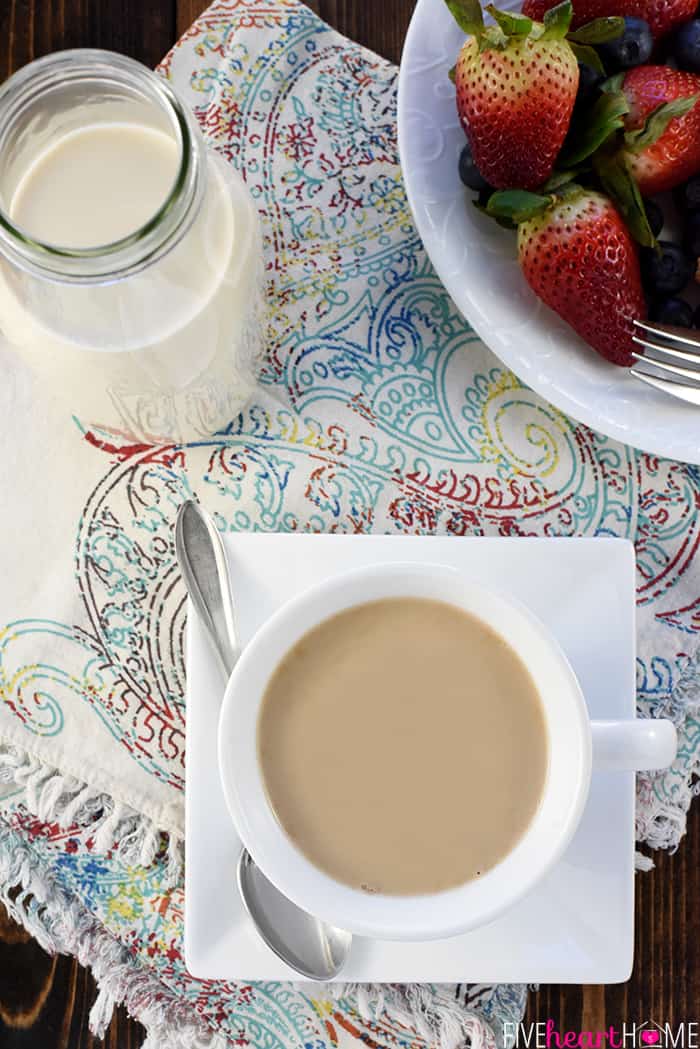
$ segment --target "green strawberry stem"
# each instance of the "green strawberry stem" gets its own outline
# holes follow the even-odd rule
[[[533,21],[529,17],[519,14],[500,11],[490,2],[486,8],[506,37],[525,37],[531,32],[533,25]]]
[[[629,171],[624,156],[619,153],[600,153],[594,158],[596,173],[604,189],[612,200],[635,240],[646,247],[658,247],[657,241],[650,229],[643,202],[637,186]],[[548,182],[545,188],[552,191],[546,194],[519,190],[505,190],[494,192],[489,199],[483,211],[502,225],[515,226],[541,215],[563,199],[574,200],[586,191],[573,180],[575,173],[561,172],[554,175]]]
[[[447,6],[458,25],[465,33],[479,38],[484,28],[483,16],[479,0],[446,0]]]
[[[558,159],[558,166],[571,167],[577,165],[595,153],[610,137],[624,126],[624,117],[629,111],[629,105],[623,93],[619,92],[613,94],[603,93],[590,110],[586,121],[571,141],[567,142]]]
[[[447,6],[461,29],[467,34],[476,38],[482,50],[489,48],[503,49],[511,39],[523,39],[531,34],[539,40],[551,40],[564,39],[569,31],[573,10],[571,0],[565,0],[545,13],[543,25],[534,21],[528,17],[518,13],[501,11],[490,2],[486,9],[493,18],[496,25],[485,26],[479,0],[445,0]],[[610,19],[599,19],[598,22],[610,22]]]
[[[624,151],[616,150],[614,146],[600,151],[593,156],[593,167],[606,193],[610,196],[625,222],[633,238],[642,246],[658,248],[658,242],[649,225],[645,207],[637,184],[630,170]]]
[[[551,40],[562,39],[566,37],[568,33],[573,15],[573,8],[571,0],[564,0],[562,2],[547,11],[544,16],[544,30],[539,39],[542,40]]]
[[[491,195],[486,206],[486,213],[497,220],[502,219],[508,220],[516,225],[543,213],[555,203],[556,199],[554,195],[543,195],[517,189],[510,189],[495,192]]]
[[[605,70],[602,62],[597,52],[594,47],[578,43],[572,40],[569,36],[567,40],[578,62],[588,65],[601,75],[605,75]]]
[[[621,92],[625,76],[625,72],[620,72],[608,78],[600,85],[600,89],[603,93],[612,94],[616,94]]]
[[[700,93],[691,96],[678,98],[661,104],[649,113],[642,128],[626,132],[624,139],[626,150],[633,152],[640,152],[657,141],[666,130],[671,120],[683,116],[693,108],[700,97]]]
[[[583,173],[584,169],[577,168],[569,170],[555,170],[542,187],[542,192],[546,194],[551,194],[572,182]]]
[[[486,215],[497,223],[501,227],[512,231],[517,229],[517,224],[510,219],[491,214],[488,210],[487,205],[480,204],[478,200],[473,200],[472,203],[477,210]]]
[[[567,37],[570,43],[576,43],[584,45],[597,45],[607,42],[620,36],[624,30],[625,26],[624,18],[613,16],[593,19],[592,21],[569,33]]]

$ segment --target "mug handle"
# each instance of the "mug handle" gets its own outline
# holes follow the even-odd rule
[[[639,718],[626,720],[596,720],[591,722],[594,768],[604,770],[621,770],[632,771],[666,769],[676,757],[678,741],[675,725],[668,719]]]

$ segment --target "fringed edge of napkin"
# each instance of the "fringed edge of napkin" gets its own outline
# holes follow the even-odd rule
[[[384,1018],[398,1023],[415,1032],[429,1046],[437,1045],[444,1049],[455,1049],[467,1045],[472,1049],[494,1049],[499,1043],[493,1027],[468,1004],[458,998],[455,985],[413,984],[406,985],[349,983],[341,984],[318,985],[317,997],[339,1001],[344,1000],[345,1007],[354,1009],[361,1018],[380,1024]],[[525,1010],[527,988],[522,986],[522,1000],[514,1001],[492,1020],[503,1029],[504,1021],[520,1022]],[[301,989],[307,995],[312,993],[307,983]]]
[[[113,937],[73,895],[69,895],[44,868],[22,837],[5,826],[0,829],[0,899],[9,914],[49,953],[71,955],[91,970],[99,991],[89,1014],[89,1028],[98,1038],[103,1036],[116,1006],[123,1003],[130,1015],[143,1024],[148,1033],[141,1049],[226,1049],[228,1042],[224,1033],[213,1030],[199,1014],[135,961],[126,947]],[[324,1000],[354,999],[353,1006],[359,1016],[379,1024],[384,1018],[404,1025],[424,1038],[428,1044],[450,1049],[467,1044],[473,1049],[494,1049],[498,1041],[490,1024],[461,1001],[452,986],[351,984],[331,985],[302,985],[301,992]],[[524,1002],[514,1000],[502,1015],[517,1022],[521,1016]]]
[[[18,745],[0,742],[0,784],[6,797],[8,787],[20,793],[15,799],[42,822],[57,824],[61,829],[79,828],[81,833],[88,832],[95,852],[102,854],[109,853],[127,865],[149,866],[157,860],[164,861],[164,888],[172,887],[181,880],[184,867],[184,840],[182,836],[158,828],[152,819],[73,776],[65,774],[34,756]]]
[[[676,725],[679,740],[676,760],[669,770],[638,773],[635,832],[636,840],[652,849],[663,849],[673,854],[678,848],[687,830],[687,815],[694,798],[700,795],[700,752],[694,742],[688,742],[696,730],[694,722],[700,717],[700,648],[688,661],[672,693],[649,709],[651,716],[669,718]],[[637,850],[635,858],[636,870],[650,871],[655,866],[653,858]],[[656,781],[662,785],[659,790]]]
[[[68,894],[42,866],[20,835],[2,825],[0,829],[0,899],[9,913],[48,953],[72,955],[83,965],[90,968],[98,986],[98,994],[89,1016],[89,1028],[98,1037],[102,1037],[109,1023],[115,1006],[123,1002],[131,1016],[143,1024],[148,1033],[141,1049],[226,1049],[227,1042],[224,1035],[209,1028],[206,1021],[151,974],[141,968],[129,953],[74,896]]]

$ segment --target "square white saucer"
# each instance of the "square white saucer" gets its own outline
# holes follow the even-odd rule
[[[635,711],[635,574],[633,546],[624,540],[235,534],[226,538],[240,638],[244,644],[279,605],[308,586],[349,568],[394,561],[432,561],[454,566],[473,580],[511,593],[531,608],[557,637],[578,675],[592,718],[631,718]],[[365,982],[539,982],[604,983],[628,980],[633,960],[634,854],[634,773],[594,771],[589,799],[579,829],[564,857],[534,891],[491,924],[450,939],[413,944],[356,939],[341,980]],[[187,641],[187,719],[185,946],[187,968],[198,978],[260,980],[300,979],[261,942],[236,892],[235,869],[241,845],[228,814],[219,779],[217,760],[217,726],[222,690],[217,670],[197,619],[190,608]],[[465,799],[465,820],[468,812],[475,799]]]

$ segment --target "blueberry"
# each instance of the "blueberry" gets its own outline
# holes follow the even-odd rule
[[[664,225],[664,216],[661,208],[654,200],[644,200],[644,206],[649,226],[653,234],[658,237]]]
[[[673,191],[673,197],[677,207],[682,212],[692,212],[700,210],[700,176],[694,176],[685,183],[677,187]]]
[[[611,72],[628,69],[647,62],[651,55],[653,47],[653,36],[649,25],[646,21],[635,16],[624,17],[625,27],[622,33],[616,38],[599,45],[597,49],[607,69]]]
[[[467,142],[460,153],[459,162],[459,176],[464,185],[477,192],[491,188],[479,171],[474,161],[470,144]]]
[[[659,323],[688,328],[693,326],[694,315],[692,307],[682,298],[674,297],[668,297],[657,301],[652,304],[649,313],[650,319]]]
[[[686,252],[692,257],[696,259],[700,257],[700,212],[695,212],[686,216],[684,224],[683,235],[683,245]]]
[[[639,256],[643,281],[648,290],[656,296],[672,295],[683,289],[693,274],[693,263],[678,245],[662,239],[659,243],[660,252],[652,248],[643,249]]]
[[[673,56],[678,66],[682,70],[694,73],[700,73],[700,19],[696,18],[682,25],[675,35],[673,42]]]
[[[579,80],[576,101],[577,104],[588,104],[594,100],[599,94],[599,88],[605,78],[598,70],[586,63],[578,62],[579,76]]]

